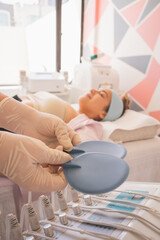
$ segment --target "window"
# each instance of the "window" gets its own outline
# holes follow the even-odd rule
[[[10,26],[10,15],[8,11],[4,10],[0,10],[0,26]]]
[[[52,72],[56,71],[56,0],[0,0],[0,33],[1,37],[0,46],[0,85],[16,85],[20,84],[20,71],[35,72]],[[61,25],[62,34],[61,45],[61,70],[70,72],[69,73],[71,77],[75,65],[79,63],[80,59],[80,46],[81,0],[62,0]]]
[[[0,0],[0,11],[4,10],[8,11],[9,17],[7,17],[11,19],[11,24],[2,25],[2,22],[4,22],[4,17],[0,19],[0,33],[1,37],[0,46],[0,85],[13,85],[20,84],[20,70],[31,71],[55,71],[55,28],[56,24],[55,15],[55,1],[40,1],[34,0],[18,1]]]

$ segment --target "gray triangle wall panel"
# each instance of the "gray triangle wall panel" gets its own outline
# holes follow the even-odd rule
[[[122,61],[135,68],[143,73],[146,73],[149,62],[151,58],[151,56],[150,55],[147,55],[143,56],[138,56],[124,57],[118,58]]]
[[[124,20],[115,9],[114,14],[114,51],[116,51],[118,47],[124,36],[129,28],[128,24],[124,21]]]
[[[148,2],[146,6],[140,19],[139,22],[140,23],[146,16],[150,14],[150,12],[154,11],[152,10],[155,9],[157,5],[160,5],[160,0],[148,0]]]
[[[137,0],[112,0],[112,3],[119,9],[120,9],[127,6],[128,5],[136,1]]]

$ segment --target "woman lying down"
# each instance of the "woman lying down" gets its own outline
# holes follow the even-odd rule
[[[82,141],[93,140],[102,140],[103,136],[103,129],[102,125],[99,121],[113,121],[117,119],[122,116],[125,110],[129,108],[130,101],[127,94],[121,95],[123,96],[118,96],[114,91],[107,89],[103,89],[99,90],[91,89],[89,93],[79,98],[78,110],[74,109],[71,104],[52,94],[47,92],[39,92],[25,96],[14,96],[15,99],[24,103],[42,112],[53,114],[59,117],[63,120],[80,135]]]

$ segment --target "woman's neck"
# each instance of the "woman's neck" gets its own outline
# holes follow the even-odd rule
[[[79,114],[69,103],[67,106],[67,111],[66,118],[65,122],[67,123],[71,121],[71,120],[79,115]]]

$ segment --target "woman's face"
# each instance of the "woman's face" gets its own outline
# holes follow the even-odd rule
[[[89,93],[79,98],[79,113],[83,113],[87,115],[88,117],[93,119],[96,120],[102,120],[106,115],[106,110],[110,105],[112,93],[109,89],[103,89],[99,90],[91,89]]]

